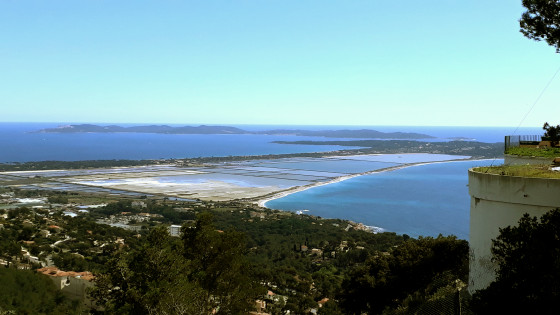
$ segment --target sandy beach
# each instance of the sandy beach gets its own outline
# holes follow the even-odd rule
[[[114,190],[110,193],[128,192],[192,199],[223,201],[236,200],[252,202],[264,208],[267,202],[312,188],[336,183],[360,176],[391,171],[413,166],[437,163],[470,160],[470,156],[455,156],[435,154],[409,153],[407,154],[375,154],[340,156],[333,156],[326,158],[305,158],[281,159],[269,161],[250,161],[243,163],[210,164],[197,167],[187,167],[168,165],[163,166],[106,168],[79,170],[26,171],[1,173],[26,179],[40,175],[42,182],[32,187],[68,189],[68,185],[73,185],[71,189],[88,191],[95,187]]]
[[[464,158],[466,159],[461,159],[438,161],[426,162],[408,163],[396,166],[389,167],[345,176],[338,177],[329,181],[316,183],[308,185],[295,187],[291,188],[269,195],[265,196],[261,199],[254,201],[254,203],[261,207],[266,207],[266,203],[273,200],[285,197],[292,194],[303,191],[313,188],[331,184],[337,183],[353,178],[360,176],[372,174],[392,171],[409,167],[422,165],[442,163],[462,161],[473,160],[470,158]]]

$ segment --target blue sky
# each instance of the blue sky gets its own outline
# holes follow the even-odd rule
[[[24,1],[6,0],[0,2],[0,121],[210,124],[352,125],[475,126],[517,126],[560,66],[560,55],[544,42],[533,42],[519,34],[518,20],[523,10],[520,1],[457,0],[347,1],[262,1],[101,1]],[[560,74],[553,82],[521,126],[540,127],[545,121],[560,124]]]

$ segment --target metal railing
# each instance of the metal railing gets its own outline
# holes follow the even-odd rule
[[[541,140],[542,135],[512,135],[508,136],[505,136],[505,151],[512,147],[518,147],[523,144],[536,145],[538,145]]]

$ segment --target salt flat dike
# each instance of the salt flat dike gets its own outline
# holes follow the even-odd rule
[[[362,149],[352,150],[342,150],[339,152],[353,152],[350,154],[384,154],[407,153],[424,153],[439,154],[462,155],[469,155],[476,159],[495,158],[503,156],[503,143],[486,143],[473,141],[428,142],[405,140],[344,140],[340,141],[274,141],[274,143],[283,144],[317,145],[334,145],[341,146],[362,147]]]
[[[91,124],[80,124],[76,125],[65,125],[54,128],[50,128],[42,129],[36,132],[51,133],[147,133],[170,134],[252,134],[275,135],[310,136],[333,138],[359,138],[382,139],[428,139],[435,138],[427,134],[415,133],[393,132],[387,133],[369,129],[349,130],[313,130],[291,129],[280,129],[257,131],[251,131],[229,126],[209,126],[205,125],[195,126],[184,126],[176,127],[165,125],[152,125],[124,127],[115,125],[103,126]]]
[[[217,163],[256,160],[263,160],[289,158],[317,158],[333,156],[342,156],[376,154],[422,153],[437,154],[462,155],[470,156],[475,159],[501,158],[503,154],[503,143],[490,143],[463,141],[437,142],[427,142],[403,140],[350,140],[348,141],[299,141],[295,143],[306,143],[316,145],[335,143],[342,146],[363,147],[359,149],[340,150],[328,152],[295,153],[237,156],[222,156],[175,159],[143,160],[91,160],[69,161],[39,161],[19,163],[0,163],[0,171],[52,170],[59,169],[79,169],[113,167],[142,166],[164,164],[175,164],[185,166],[194,166],[209,163]]]
[[[0,172],[0,185],[12,186],[33,190],[66,190],[128,196],[163,196],[183,199],[213,201],[250,201],[263,206],[267,201],[310,188],[339,182],[358,176],[388,171],[420,164],[466,160],[470,156],[421,154],[372,154],[370,155],[344,155],[319,158],[287,158],[263,161],[259,160],[186,166],[179,163],[129,167],[70,170],[35,170]]]

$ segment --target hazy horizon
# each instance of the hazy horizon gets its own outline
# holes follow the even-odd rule
[[[244,123],[200,123],[196,122],[192,123],[188,122],[183,123],[157,122],[109,122],[87,121],[0,121],[0,124],[45,124],[62,126],[67,125],[72,125],[87,124],[105,126],[111,125],[122,126],[144,126],[157,125],[180,126],[200,126],[204,125],[209,126],[230,126],[234,127],[245,126],[261,126],[265,127],[269,126],[288,127],[346,127],[354,129],[355,128],[373,128],[377,127],[384,128],[396,128],[400,127],[413,128],[469,128],[496,128],[503,129],[507,128],[532,129],[542,129],[542,124],[538,126],[491,126],[443,125],[360,125],[325,124],[289,124],[273,123],[269,124],[259,123],[252,123],[248,124]]]

